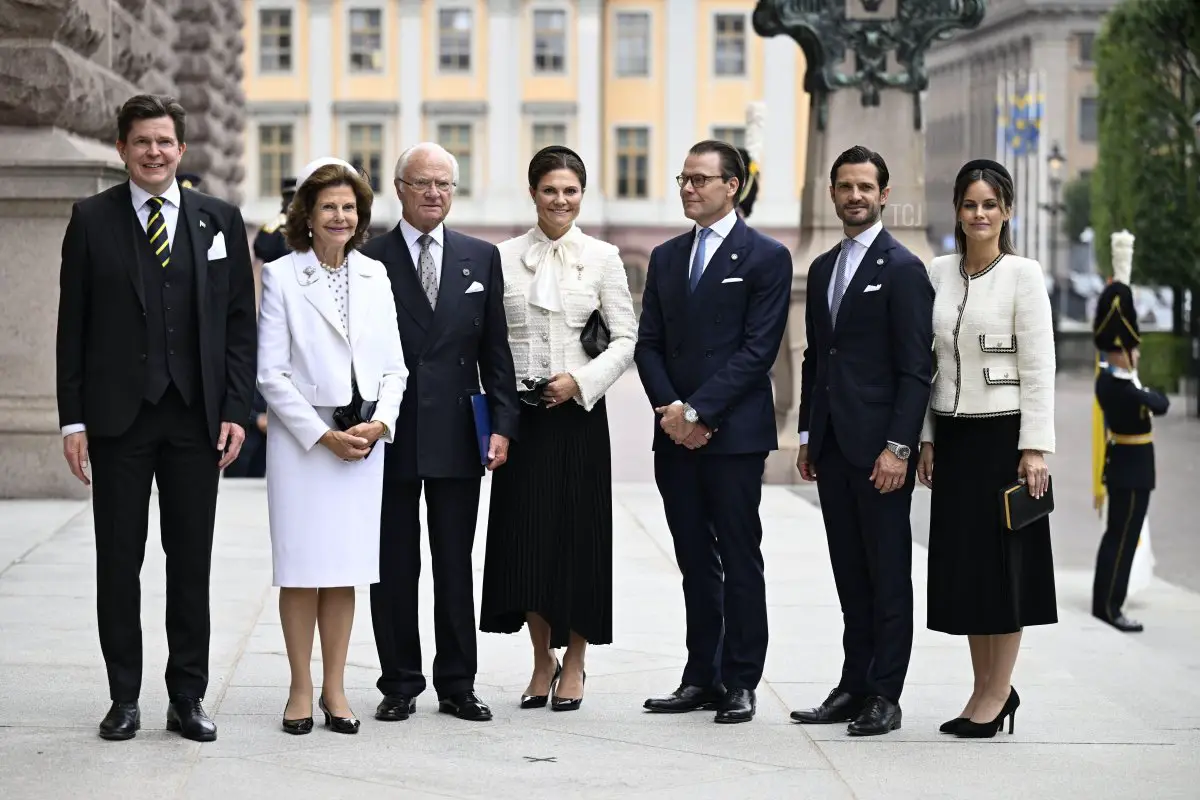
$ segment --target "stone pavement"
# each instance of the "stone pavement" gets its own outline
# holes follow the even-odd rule
[[[586,701],[577,713],[516,709],[531,664],[525,636],[479,635],[479,691],[497,713],[495,722],[475,725],[437,714],[431,691],[418,699],[418,713],[406,723],[374,722],[376,662],[366,591],[361,589],[347,677],[350,701],[365,722],[357,738],[317,730],[297,738],[278,730],[289,679],[271,579],[265,491],[258,481],[223,482],[213,565],[213,638],[208,706],[221,728],[219,741],[201,746],[164,732],[163,552],[150,543],[143,583],[143,624],[146,647],[142,732],[130,743],[104,743],[94,730],[108,703],[95,628],[91,515],[85,503],[36,501],[0,502],[0,799],[255,797],[300,794],[331,798],[730,798],[1012,798],[1017,797],[1194,798],[1200,781],[1200,685],[1200,642],[1195,635],[1200,596],[1157,580],[1141,599],[1154,609],[1155,625],[1142,636],[1123,636],[1086,615],[1090,572],[1066,568],[1059,572],[1060,624],[1027,630],[1015,681],[1023,700],[1015,733],[990,741],[961,741],[938,734],[936,725],[957,713],[970,690],[970,663],[963,640],[924,630],[924,549],[914,544],[917,631],[900,732],[874,739],[849,739],[841,726],[801,727],[788,722],[788,710],[820,701],[840,669],[840,616],[818,509],[786,487],[767,487],[762,506],[772,638],[756,721],[738,726],[714,726],[710,713],[663,717],[642,712],[642,699],[675,687],[684,659],[684,614],[677,570],[646,454],[624,449],[648,439],[649,411],[631,373],[609,398],[620,482],[614,490],[615,644],[589,652]],[[432,661],[432,596],[426,569],[422,611],[426,666]],[[477,582],[481,577],[486,513],[482,513],[475,558]]]

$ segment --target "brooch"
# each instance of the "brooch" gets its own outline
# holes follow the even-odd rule
[[[315,275],[317,270],[311,266],[307,266],[302,272],[307,280],[300,285],[305,286],[310,285],[316,281]]]
[[[582,263],[578,263],[575,265],[577,281],[582,279],[582,273],[584,269],[584,265]]]
[[[468,277],[470,274],[470,269],[468,268],[463,268],[462,273],[463,277]]]

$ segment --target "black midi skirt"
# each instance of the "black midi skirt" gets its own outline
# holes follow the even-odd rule
[[[931,630],[960,635],[1010,634],[1028,626],[1057,623],[1055,583],[1048,516],[1014,533],[1004,526],[1000,492],[1018,478],[1020,415],[984,418],[936,416],[933,480],[928,557],[927,624]]]
[[[511,446],[507,463],[495,471],[491,491],[480,620],[482,632],[515,633],[522,629],[527,612],[536,612],[551,625],[551,647],[567,647],[572,630],[592,644],[609,644],[612,640],[612,489],[610,440],[605,403],[602,398],[590,412],[574,401],[550,409],[521,405],[520,434]]]

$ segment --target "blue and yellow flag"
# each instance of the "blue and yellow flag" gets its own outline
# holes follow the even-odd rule
[[[1014,156],[1030,155],[1037,152],[1043,115],[1044,94],[1026,91],[1010,93],[1007,98],[998,98],[1000,105],[998,116],[998,125],[1002,129],[1005,146]]]

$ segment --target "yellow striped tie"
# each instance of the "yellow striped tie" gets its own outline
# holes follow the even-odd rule
[[[151,213],[147,226],[147,234],[157,257],[163,268],[167,267],[170,261],[170,251],[166,220],[162,213],[162,208],[165,201],[162,197],[150,197]]]

